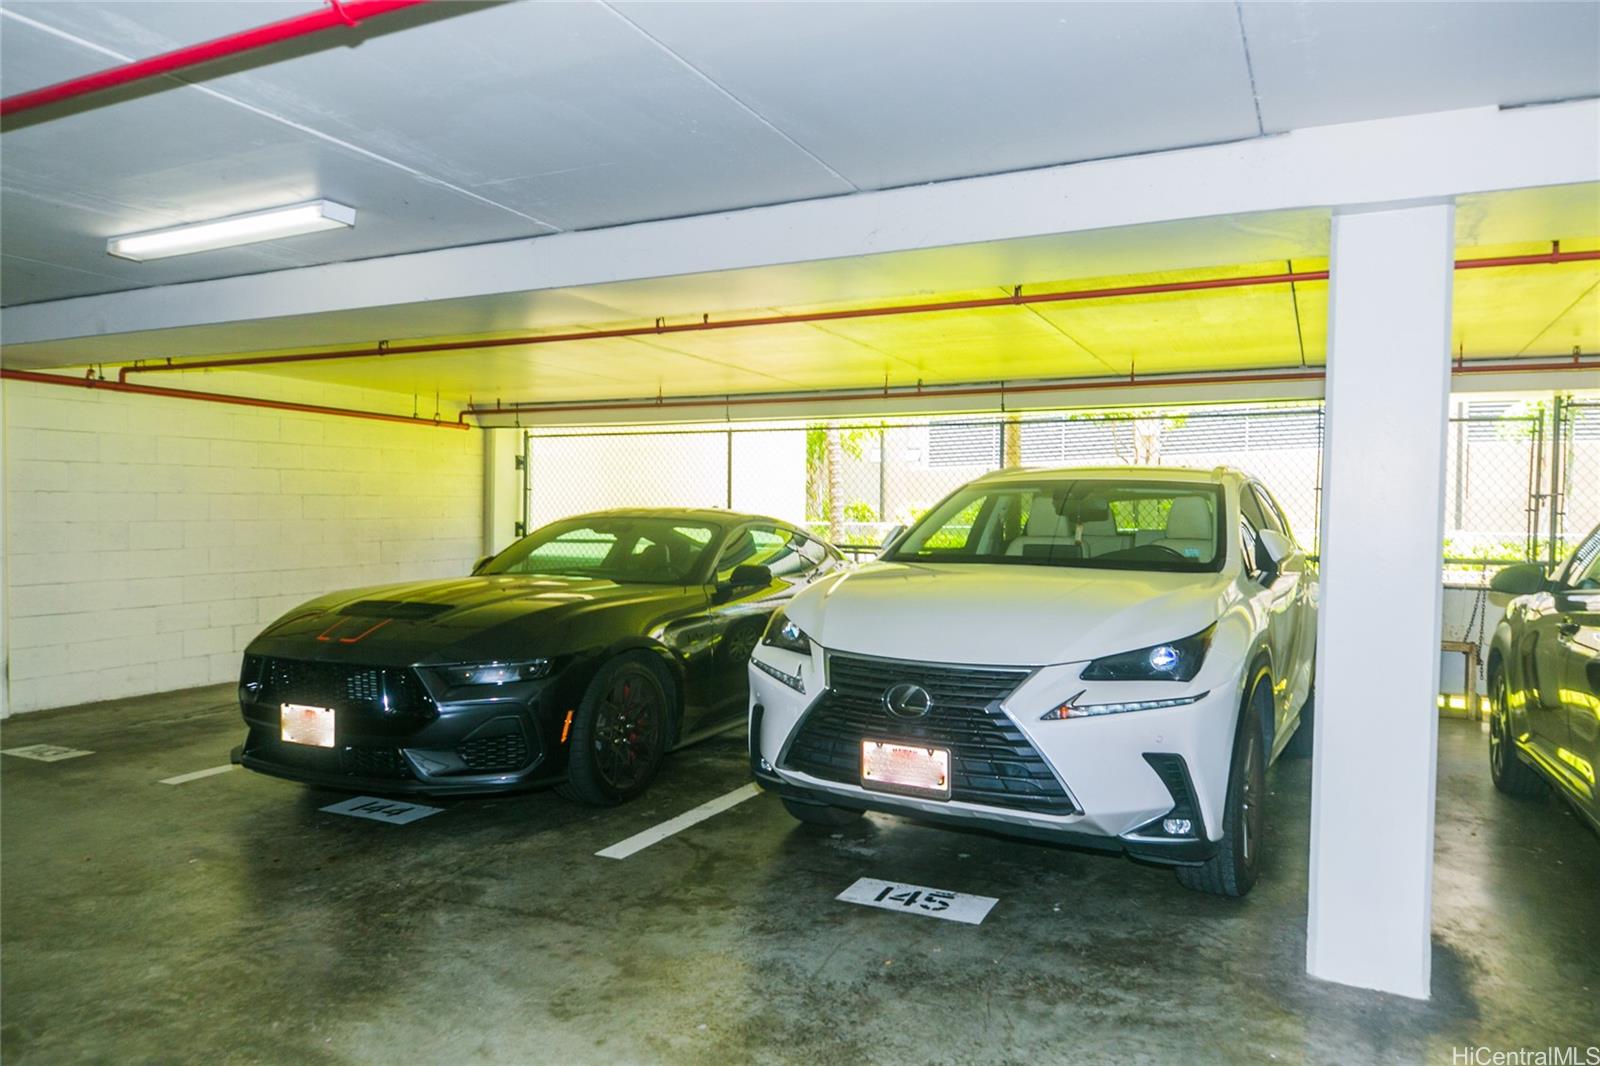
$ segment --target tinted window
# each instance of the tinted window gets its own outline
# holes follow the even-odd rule
[[[545,526],[507,548],[484,567],[484,574],[535,574],[594,577],[633,583],[681,584],[696,574],[718,531],[716,526],[653,516],[620,516],[571,519]]]
[[[1254,531],[1275,527],[1264,514],[1264,510],[1259,497],[1252,485],[1247,484],[1241,487],[1240,496],[1240,508],[1242,516],[1248,521]]]
[[[738,565],[767,566],[775,578],[792,580],[813,566],[799,550],[806,539],[794,532],[771,525],[753,525],[734,535],[717,562],[716,573],[717,580],[727,580]]]
[[[1283,512],[1283,507],[1278,506],[1278,502],[1264,486],[1251,483],[1251,488],[1261,503],[1262,514],[1266,515],[1267,525],[1280,533],[1287,538],[1294,539],[1294,534],[1290,530],[1290,522]]]
[[[982,483],[959,490],[922,518],[885,557],[900,561],[971,562],[1099,568],[1185,571],[1221,569],[1221,489],[1211,483],[1105,478],[1079,478]]]
[[[1576,550],[1566,581],[1567,587],[1587,590],[1600,588],[1600,532],[1598,532]]]

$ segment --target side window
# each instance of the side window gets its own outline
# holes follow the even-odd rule
[[[825,567],[829,560],[828,550],[820,543],[811,539],[797,536],[796,540],[799,553],[805,561],[805,573],[810,574],[821,568]]]
[[[1577,549],[1565,583],[1569,588],[1586,590],[1600,589],[1600,533],[1597,533]]]
[[[1240,509],[1242,518],[1250,524],[1253,531],[1271,527],[1264,516],[1259,497],[1255,491],[1253,484],[1248,483],[1240,488]]]
[[[734,569],[739,565],[768,566],[775,578],[792,580],[810,566],[799,550],[800,537],[785,530],[769,525],[755,525],[737,533],[723,551],[716,568],[716,579],[720,581],[729,579]]]
[[[1259,577],[1260,571],[1256,562],[1256,555],[1259,527],[1246,515],[1242,513],[1239,525],[1239,536],[1242,568],[1247,575],[1253,578]]]
[[[1269,528],[1288,536],[1288,526],[1275,502],[1263,487],[1256,483],[1251,483],[1250,488],[1257,501],[1258,508],[1266,524],[1260,528]]]

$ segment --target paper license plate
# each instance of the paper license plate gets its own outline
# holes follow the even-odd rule
[[[862,740],[862,782],[864,787],[936,798],[948,798],[950,794],[950,754],[949,750],[882,741]]]
[[[335,717],[333,709],[315,706],[283,703],[281,707],[281,738],[284,742],[329,748],[334,746],[334,727]]]

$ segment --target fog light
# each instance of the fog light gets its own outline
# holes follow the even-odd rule
[[[1187,836],[1192,834],[1192,823],[1190,819],[1182,818],[1167,818],[1162,821],[1162,828],[1165,833],[1172,836]]]

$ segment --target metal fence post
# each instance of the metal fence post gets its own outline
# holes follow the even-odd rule
[[[1553,397],[1552,412],[1552,431],[1549,531],[1549,538],[1547,548],[1547,561],[1552,572],[1556,564],[1561,533],[1562,488],[1563,396],[1558,393]]]

